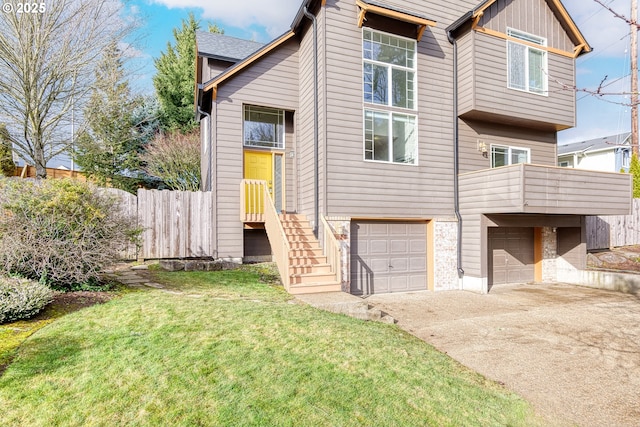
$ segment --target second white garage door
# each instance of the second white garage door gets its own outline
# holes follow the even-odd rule
[[[351,221],[351,292],[358,295],[379,293],[402,292],[427,289],[427,227],[425,222],[388,222],[366,221]]]

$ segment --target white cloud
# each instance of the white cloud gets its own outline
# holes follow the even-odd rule
[[[615,17],[611,12],[592,0],[564,0],[563,3],[571,16],[589,43],[595,50],[584,60],[590,60],[596,57],[625,57],[629,42],[629,25],[623,20]],[[630,16],[630,0],[604,0],[603,3],[607,4],[610,8],[621,15]]]
[[[161,4],[171,8],[198,8],[203,10],[201,18],[219,23],[222,27],[226,25],[243,28],[256,25],[264,28],[271,37],[275,37],[285,32],[289,27],[302,2],[301,0],[209,0],[205,2],[201,0],[153,0],[154,3]]]
[[[137,58],[149,58],[150,55],[143,51],[133,46],[132,44],[123,41],[118,43],[118,47],[125,57],[130,59]]]

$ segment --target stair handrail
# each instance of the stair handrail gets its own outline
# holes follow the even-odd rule
[[[280,218],[273,201],[271,198],[266,181],[264,181],[263,189],[264,201],[264,222],[266,231],[280,275],[284,287],[288,292],[291,283],[290,270],[290,246]]]
[[[333,229],[329,224],[324,216],[320,216],[323,229],[324,244],[323,250],[324,254],[327,258],[327,263],[331,265],[332,272],[336,274],[337,283],[342,283],[341,252],[341,244],[335,236]]]

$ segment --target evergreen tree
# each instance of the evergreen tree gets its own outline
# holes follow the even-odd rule
[[[158,128],[156,124],[154,129],[155,113],[141,98],[132,96],[125,74],[122,53],[114,43],[103,58],[96,71],[96,84],[84,112],[85,119],[89,128],[80,134],[77,140],[75,154],[76,161],[86,175],[100,185],[108,185],[135,193],[138,186],[144,183],[146,177],[140,165],[139,154]]]
[[[195,32],[200,29],[200,22],[195,19],[194,15],[190,13],[187,19],[182,21],[181,28],[173,30],[175,45],[168,43],[166,52],[162,52],[159,58],[154,61],[157,72],[153,79],[157,97],[160,103],[161,111],[160,119],[162,128],[167,131],[173,131],[177,130],[185,133],[194,130],[197,126],[194,116],[194,94],[195,82],[194,78],[195,48]],[[214,24],[208,24],[209,32],[223,34],[224,30]]]
[[[640,198],[640,161],[637,155],[633,154],[631,158],[630,168],[629,169],[629,173],[632,174],[633,186],[633,198]]]
[[[15,164],[13,160],[12,148],[11,143],[10,136],[7,129],[5,125],[0,124],[0,175],[9,176],[13,176],[15,172]]]

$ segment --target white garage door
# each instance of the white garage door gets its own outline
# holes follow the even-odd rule
[[[410,222],[351,221],[351,293],[359,295],[366,294],[400,292],[427,289],[427,230],[426,223]]]
[[[489,264],[490,271],[489,278],[489,285],[493,285],[511,283],[523,283],[535,281],[534,258],[534,229],[529,227],[499,227],[497,228],[489,228],[488,236],[490,257]]]

